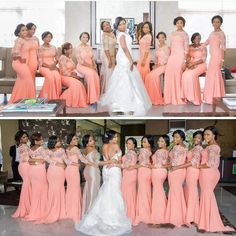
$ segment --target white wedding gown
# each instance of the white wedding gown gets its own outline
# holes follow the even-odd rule
[[[108,108],[109,112],[123,112],[126,114],[133,112],[135,116],[144,116],[151,107],[152,105],[151,101],[148,95],[142,79],[138,69],[134,66],[132,72],[130,69],[130,63],[122,48],[120,44],[120,37],[125,34],[125,38],[128,49],[132,56],[131,44],[132,46],[132,40],[129,34],[123,32],[119,32],[117,37],[117,41],[119,46],[116,58],[116,65],[112,74],[108,82],[107,89],[106,93],[101,96],[100,105]]]
[[[121,169],[117,167],[107,168],[104,165],[102,174],[103,176],[103,183],[100,189],[97,197],[94,202],[89,211],[82,219],[80,223],[75,224],[76,230],[81,232],[87,235],[106,236],[113,236],[118,235],[127,234],[131,232],[131,222],[126,215],[126,208],[122,197],[121,188],[121,179],[122,175],[121,173]],[[111,158],[117,160],[123,154],[120,152],[115,155]]]

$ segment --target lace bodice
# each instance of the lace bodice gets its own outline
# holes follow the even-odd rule
[[[20,163],[24,162],[28,162],[28,161],[30,157],[29,158],[29,153],[30,149],[27,144],[24,144],[20,145],[18,149],[19,151],[19,153]]]
[[[217,144],[215,144],[207,146],[205,150],[206,150],[207,154],[206,161],[207,166],[211,168],[214,168],[218,169],[220,162],[220,153],[221,149],[220,148]]]
[[[162,166],[167,164],[168,162],[168,157],[169,153],[168,150],[160,149],[159,149],[153,154],[152,159],[152,161],[155,167],[157,168],[161,168]]]
[[[88,161],[82,154],[79,148],[75,146],[76,147],[74,147],[69,150],[70,149],[66,149],[66,153],[68,158],[71,162],[79,163],[79,160],[84,163],[87,164],[88,162]]]
[[[54,151],[50,150],[47,150],[48,155],[52,162],[49,164],[53,164],[52,165],[57,163],[58,162],[63,164],[65,161],[65,163],[69,163],[69,160],[68,160],[64,149],[62,148],[60,148]]]
[[[195,146],[188,152],[187,156],[187,160],[191,162],[191,164],[193,167],[197,167],[200,164],[201,160],[201,154],[203,150],[202,146],[198,145],[196,146]]]
[[[129,150],[122,158],[122,163],[123,167],[127,168],[128,167],[136,164],[137,162],[137,153],[133,150]]]
[[[169,152],[170,162],[172,166],[176,166],[184,164],[186,161],[187,154],[188,150],[186,147],[179,145],[175,145],[171,151]]]
[[[139,163],[141,165],[149,165],[150,163],[150,158],[152,154],[150,150],[146,148],[141,148],[140,151],[140,153],[138,157]]]

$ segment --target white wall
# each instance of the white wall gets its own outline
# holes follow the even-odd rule
[[[162,31],[166,33],[167,35],[167,40],[169,43],[169,37],[168,37],[175,28],[173,24],[173,22],[174,18],[178,16],[178,2],[176,1],[166,2],[162,1],[164,2],[156,2],[156,20],[155,25],[156,33],[160,31]]]
[[[80,33],[85,31],[90,33],[90,25],[91,27],[90,20],[90,1],[81,1],[79,2],[65,2],[65,41],[71,42],[73,46],[77,46],[79,43],[79,37]]]
[[[76,2],[72,1],[70,2],[66,2],[65,9],[65,40],[71,42],[73,46],[77,46],[79,42],[79,34],[84,31],[91,32],[90,11],[90,1],[82,1]],[[157,1],[156,4],[156,14],[155,33],[160,31],[164,31],[168,36],[172,32],[174,28],[173,24],[173,20],[178,14],[178,1],[167,1],[169,2],[161,1]],[[138,49],[133,49],[133,56],[136,61],[139,55]],[[154,54],[154,48],[151,53]]]

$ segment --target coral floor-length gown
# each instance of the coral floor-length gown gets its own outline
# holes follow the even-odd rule
[[[122,163],[124,168],[123,170],[123,174],[121,184],[121,189],[127,211],[127,216],[129,217],[133,225],[135,222],[135,216],[137,192],[137,169],[125,169],[130,166],[135,165],[137,161],[137,155],[135,151],[133,150],[129,150],[122,158]]]

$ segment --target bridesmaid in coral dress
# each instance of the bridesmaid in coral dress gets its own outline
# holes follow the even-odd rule
[[[112,31],[110,23],[106,21],[102,21],[101,24],[101,30],[103,31],[102,38],[102,51],[101,58],[102,64],[100,73],[101,83],[101,93],[105,93],[109,82],[109,78],[110,78],[115,66],[116,58],[116,47],[115,49],[116,42],[116,38],[113,32]]]
[[[84,170],[84,176],[86,181],[83,192],[83,200],[82,213],[83,215],[87,213],[92,205],[94,201],[97,196],[100,186],[101,182],[101,176],[99,168],[97,168],[99,164],[100,162],[101,155],[100,154],[96,149],[95,143],[96,144],[95,138],[91,135],[86,134],[88,135],[84,135],[82,141],[84,149],[85,147],[86,159],[92,163],[97,166],[97,167],[88,165],[87,164]]]
[[[200,211],[199,218],[198,229],[203,230],[208,232],[225,231],[236,231],[232,228],[224,225],[221,219],[218,208],[216,200],[214,193],[214,190],[220,178],[219,166],[220,162],[220,148],[216,141],[219,134],[217,128],[213,126],[210,126],[204,129],[204,139],[208,145],[205,150],[206,158],[204,162],[199,166],[200,170],[199,182],[201,190],[200,201]]]
[[[17,75],[17,78],[13,88],[12,94],[9,103],[13,103],[20,99],[31,98],[35,98],[36,96],[35,88],[32,76],[30,69],[28,65],[29,53],[29,46],[27,42],[27,34],[28,34],[26,26],[22,24],[19,24],[16,28],[14,33],[18,38],[16,39],[14,47],[12,49],[12,55],[13,59],[12,66],[15,71]]]
[[[213,103],[213,98],[216,97],[221,97],[225,96],[225,89],[224,82],[221,71],[224,59],[224,52],[226,48],[226,42],[225,35],[221,28],[221,26],[223,22],[223,20],[221,16],[218,15],[213,17],[211,21],[213,25],[214,29],[214,30],[210,35],[205,44],[210,46],[210,60],[208,66],[205,83],[203,98],[206,103],[211,104]]]
[[[167,147],[168,147],[170,142],[169,137],[168,135],[162,135],[158,140],[158,146],[159,148],[152,157],[152,181],[153,191],[152,195],[151,216],[151,223],[153,224],[157,224],[157,225],[165,223],[165,217],[167,202],[166,196],[163,185],[167,177],[167,170],[166,168],[168,163],[168,159],[169,153]]]
[[[59,68],[63,85],[67,87],[67,89],[61,94],[60,99],[65,99],[66,101],[66,105],[69,107],[86,107],[87,105],[87,97],[85,88],[81,81],[73,61],[71,58],[72,54],[72,46],[70,43],[66,43],[62,45],[62,54],[59,59]]]
[[[33,23],[28,23],[26,26],[28,30],[28,37],[27,41],[29,45],[29,58],[27,63],[30,69],[32,75],[34,86],[34,90],[35,88],[35,80],[36,72],[38,68],[39,65],[38,60],[38,50],[40,45],[39,43],[39,39],[35,36],[34,36],[36,29],[36,25]]]
[[[39,71],[44,78],[45,78],[43,86],[40,92],[39,97],[43,97],[49,99],[59,99],[61,92],[62,87],[61,82],[61,77],[57,67],[56,67],[59,58],[57,49],[54,45],[50,45],[50,43],[53,37],[52,33],[48,31],[47,31],[42,34],[42,40],[44,41],[43,45],[39,48]]]
[[[137,161],[137,152],[136,154],[135,149],[137,146],[137,140],[132,137],[131,137],[126,140],[126,146],[128,150],[128,151],[122,158],[122,163],[123,173],[121,185],[121,189],[127,211],[127,215],[130,219],[133,225],[134,223],[135,225],[135,215],[137,191],[137,169],[135,168]]]
[[[49,162],[50,163],[51,162],[43,146],[43,139],[41,134],[39,133],[34,133],[31,137],[31,147],[29,151],[29,155],[30,157],[29,162],[30,166],[29,171],[29,176],[32,189],[31,200],[31,205],[29,214],[24,218],[25,220],[32,221],[37,221],[41,220],[46,216],[48,203],[47,199],[48,189],[47,177],[46,172],[45,161]]]
[[[87,85],[87,102],[90,104],[98,103],[96,102],[99,100],[100,92],[100,80],[97,71],[97,67],[95,62],[92,48],[87,44],[90,38],[89,34],[87,32],[83,32],[80,36],[81,43],[77,48],[76,53],[76,57],[78,62],[77,67],[78,72],[85,76],[85,78]]]
[[[198,33],[194,33],[191,38],[192,45],[190,46],[189,51],[187,58],[187,62],[186,66],[187,68],[184,72],[182,76],[182,99],[183,99],[187,102],[191,102],[195,105],[200,105],[202,101],[201,100],[201,92],[199,80],[199,76],[204,73],[205,73],[207,69],[205,61],[207,56],[207,50],[205,46],[200,43],[201,39],[201,35]]]
[[[51,161],[49,167],[47,171],[47,178],[49,187],[48,190],[48,211],[45,218],[40,222],[46,224],[55,222],[61,219],[66,219],[65,198],[65,189],[64,185],[65,181],[65,163],[67,159],[65,151],[61,146],[61,141],[57,136],[53,135],[48,138],[48,148],[47,153]]]
[[[152,154],[152,152],[151,151],[154,145],[154,141],[153,136],[149,135],[143,136],[143,137],[141,141],[142,143],[142,149],[141,147],[140,153],[138,157],[139,164],[138,165],[138,186],[137,199],[136,212],[136,216],[135,225],[139,224],[141,222],[148,224],[150,223],[151,209],[151,167],[150,158]]]
[[[160,105],[164,104],[164,101],[162,93],[161,84],[161,77],[165,72],[166,65],[170,54],[170,47],[165,44],[166,38],[166,34],[163,32],[159,32],[156,37],[159,41],[159,45],[157,46],[156,55],[155,53],[156,59],[156,61],[154,69],[149,73],[147,75],[145,79],[145,86],[150,97],[153,105]]]
[[[67,149],[66,150],[68,160],[68,164],[65,171],[65,175],[67,184],[66,197],[66,212],[67,218],[68,218],[72,219],[76,224],[80,221],[82,214],[82,197],[80,183],[80,177],[79,168],[80,166],[79,161],[83,162],[83,163],[92,165],[94,164],[89,161],[82,155],[80,149],[76,146],[78,146],[78,139],[75,134],[71,134],[67,136],[67,144],[69,145]]]
[[[186,218],[186,223],[188,226],[191,222],[192,223],[198,224],[199,220],[199,196],[198,189],[199,171],[198,167],[201,161],[201,158],[203,149],[201,145],[203,138],[203,132],[201,131],[197,131],[193,134],[194,146],[188,153],[187,156],[187,163],[177,166],[172,167],[172,170],[182,169],[183,168],[187,168],[186,175],[186,179],[185,198],[187,207]]]
[[[150,71],[150,59],[151,61],[150,47],[152,44],[153,39],[152,28],[152,24],[149,22],[145,22],[142,24],[141,31],[141,39],[139,40],[140,50],[139,48],[140,56],[137,66],[138,69],[144,82],[145,82],[145,78],[146,76]]]
[[[172,33],[171,36],[171,54],[169,58],[167,63],[165,72],[164,91],[164,98],[165,104],[172,104],[176,105],[178,104],[182,104],[186,103],[181,99],[182,74],[184,69],[185,69],[185,65],[189,48],[189,39],[188,34],[182,29],[185,25],[185,19],[182,17],[178,17],[174,19],[174,25],[176,25],[177,30]]]
[[[186,223],[186,205],[183,188],[183,184],[186,176],[186,168],[170,171],[168,175],[169,188],[167,208],[166,211],[166,222],[174,225],[180,227]],[[174,145],[173,149],[169,152],[170,162],[170,166],[173,167],[184,164],[186,160],[188,150],[184,144],[185,137],[185,133],[181,130],[176,130],[173,134],[173,139]]]
[[[29,157],[29,147],[27,146],[28,138],[28,134],[25,132],[20,130],[16,133],[15,138],[17,145],[19,145],[19,156],[20,162],[18,167],[19,171],[20,176],[21,175],[23,182],[21,190],[19,203],[18,207],[16,211],[12,216],[14,218],[20,217],[24,217],[28,214],[30,210],[31,196],[31,189],[29,175],[29,161],[28,163]]]

